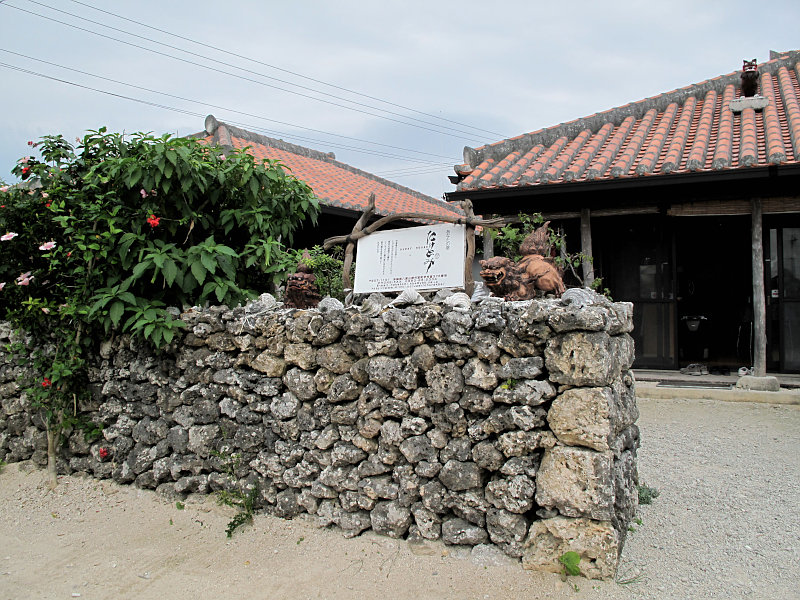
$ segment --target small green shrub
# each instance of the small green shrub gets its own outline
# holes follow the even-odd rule
[[[648,505],[652,503],[652,501],[660,495],[660,491],[658,489],[650,487],[644,484],[640,484],[638,487],[638,501],[640,505]]]
[[[579,567],[580,559],[580,555],[573,551],[567,551],[559,557],[559,561],[563,566],[563,574],[566,575],[575,576],[580,575],[581,572]]]

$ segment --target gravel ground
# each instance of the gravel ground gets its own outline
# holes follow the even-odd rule
[[[640,400],[642,441],[639,457],[640,480],[661,492],[651,505],[640,507],[640,522],[629,535],[616,581],[603,582],[526,572],[517,564],[482,548],[475,552],[436,544],[418,546],[369,534],[348,540],[334,530],[319,530],[306,520],[287,521],[263,515],[228,540],[223,532],[232,514],[209,499],[189,500],[182,509],[150,492],[80,477],[64,477],[56,491],[48,494],[43,473],[26,464],[6,466],[0,477],[0,599],[57,598],[137,599],[156,598],[373,598],[384,594],[392,598],[524,599],[667,599],[748,598],[777,600],[800,599],[800,407],[684,400]]]

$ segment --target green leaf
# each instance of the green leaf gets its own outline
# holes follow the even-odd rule
[[[193,275],[197,281],[199,285],[203,285],[206,277],[206,270],[203,265],[200,261],[194,261],[191,265],[191,271]]]
[[[217,285],[214,291],[218,301],[222,303],[226,295],[228,290],[228,286],[221,283]]]
[[[581,572],[579,567],[580,559],[580,555],[573,551],[568,551],[559,557],[559,561],[563,564],[565,570],[568,575],[575,576],[580,575]]]
[[[122,316],[124,312],[124,305],[122,301],[118,300],[111,305],[109,312],[109,316],[114,327],[117,327]]]
[[[214,273],[217,266],[217,262],[216,258],[212,255],[204,252],[200,255],[200,259],[203,265],[209,273]]]
[[[178,268],[174,260],[171,259],[167,259],[164,264],[162,271],[166,282],[168,286],[172,286],[176,276],[178,272]]]

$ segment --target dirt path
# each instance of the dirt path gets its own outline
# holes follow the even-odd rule
[[[26,464],[6,466],[0,476],[0,600],[27,598],[141,599],[220,598],[393,598],[524,599],[742,598],[797,599],[800,576],[800,407],[694,401],[640,401],[642,438],[639,467],[641,479],[662,492],[652,505],[640,508],[641,523],[629,537],[622,559],[619,580],[637,578],[629,585],[572,578],[564,584],[558,576],[530,573],[500,556],[433,544],[412,548],[408,543],[368,534],[348,540],[335,530],[319,530],[306,520],[286,521],[263,515],[228,540],[224,531],[232,514],[212,501],[187,502],[182,510],[150,492],[84,478],[64,477],[56,491],[48,494],[43,473]]]

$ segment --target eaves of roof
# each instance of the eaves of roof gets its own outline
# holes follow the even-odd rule
[[[616,189],[625,190],[636,188],[664,189],[679,184],[697,184],[705,180],[732,181],[759,180],[774,167],[786,175],[793,174],[800,158],[800,51],[774,53],[771,60],[759,66],[759,90],[767,106],[761,110],[746,107],[739,113],[730,109],[740,95],[739,71],[584,118],[474,149],[464,148],[465,164],[455,166],[462,178],[456,190],[445,195],[451,201],[468,197],[474,200],[476,211],[487,210],[489,198],[535,197],[540,198]],[[758,189],[748,191],[757,195]]]
[[[382,216],[413,212],[442,216],[464,215],[462,211],[454,205],[428,196],[338,161],[332,153],[325,153],[261,135],[218,121],[210,114],[205,121],[205,131],[194,135],[210,143],[233,149],[245,149],[257,159],[277,160],[296,177],[309,185],[323,205],[348,211],[358,214],[366,208],[370,194],[375,193],[376,214]],[[408,219],[427,223],[426,219]]]

